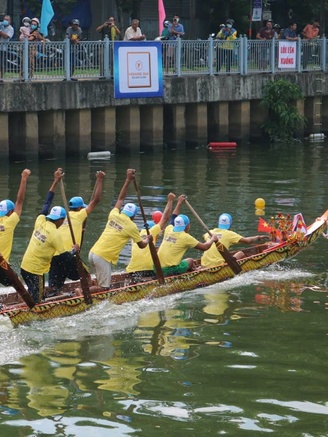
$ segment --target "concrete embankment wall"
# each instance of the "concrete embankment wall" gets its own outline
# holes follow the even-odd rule
[[[306,99],[297,102],[299,112],[307,117],[308,122],[306,132],[311,133],[319,112],[323,132],[328,120],[328,84],[325,73],[313,73],[291,74],[262,74],[243,76],[198,76],[165,78],[164,98],[132,99],[114,99],[113,81],[45,82],[17,83],[3,83],[0,88],[0,153],[2,157],[9,156],[16,159],[34,156],[85,155],[90,151],[109,150],[116,152],[127,149],[134,150],[149,148],[161,148],[163,144],[174,147],[184,147],[189,145],[206,144],[210,141],[243,140],[261,137],[261,125],[268,117],[266,108],[260,104],[262,97],[263,87],[267,81],[282,78],[299,84]]]

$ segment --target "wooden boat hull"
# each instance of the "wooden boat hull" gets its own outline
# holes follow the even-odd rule
[[[9,307],[4,307],[0,313],[1,316],[9,318],[13,325],[39,320],[43,320],[77,314],[105,301],[109,301],[114,304],[120,304],[137,301],[143,299],[153,299],[210,285],[227,280],[235,276],[230,267],[225,264],[220,266],[197,270],[180,275],[165,278],[165,284],[159,284],[157,280],[149,279],[136,284],[128,275],[121,275],[122,281],[116,288],[92,294],[93,301],[92,305],[87,305],[82,297],[71,297],[40,303],[30,310],[25,304],[13,305]],[[277,244],[270,243],[245,249],[247,257],[238,261],[243,273],[262,268],[269,265],[280,262],[296,255],[310,245],[324,232],[328,218],[328,210],[311,225],[304,240],[293,239]]]

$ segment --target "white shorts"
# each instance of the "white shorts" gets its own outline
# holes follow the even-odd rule
[[[95,273],[97,279],[98,285],[102,287],[107,288],[110,286],[112,270],[112,263],[108,262],[101,257],[95,254],[90,251],[88,256],[89,262]]]

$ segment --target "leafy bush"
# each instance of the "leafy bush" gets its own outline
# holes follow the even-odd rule
[[[271,142],[283,141],[284,142],[292,142],[296,131],[305,124],[306,118],[299,114],[296,105],[296,101],[304,98],[299,86],[284,80],[279,80],[275,81],[269,81],[264,88],[264,95],[261,103],[267,106],[269,113],[269,120],[261,126],[269,136]]]

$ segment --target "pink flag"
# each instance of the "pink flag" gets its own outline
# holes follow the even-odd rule
[[[299,213],[295,215],[293,219],[293,231],[296,232],[306,235],[307,231],[307,228],[303,217],[301,213]]]
[[[159,26],[159,35],[161,35],[163,28],[164,28],[163,23],[166,17],[166,15],[163,0],[158,0],[158,8]]]

